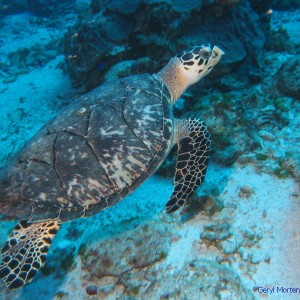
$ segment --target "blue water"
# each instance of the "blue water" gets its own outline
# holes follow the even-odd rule
[[[113,207],[88,218],[76,219],[62,224],[50,248],[46,263],[30,283],[16,290],[10,290],[0,281],[0,299],[242,299],[258,299],[266,294],[271,299],[300,299],[300,258],[297,250],[300,246],[299,230],[300,196],[299,184],[300,172],[299,146],[300,140],[300,34],[300,1],[260,1],[252,0],[230,1],[169,1],[140,0],[129,1],[79,0],[54,0],[14,1],[0,0],[0,174],[5,174],[12,165],[11,161],[37,132],[77,98],[99,86],[133,75],[157,73],[177,54],[203,44],[220,47],[225,53],[209,75],[185,91],[174,105],[174,117],[183,119],[198,118],[206,122],[212,143],[211,157],[205,181],[178,212],[166,215],[164,208],[172,192],[177,148],[173,149],[155,174],[138,189]],[[0,244],[4,245],[19,220],[0,222]],[[0,181],[0,214],[4,214],[4,204],[12,200],[2,192],[13,184]],[[153,92],[140,82],[138,93],[148,93],[149,101]],[[111,92],[114,98],[129,96],[116,89]],[[10,204],[9,212],[17,213],[17,208]],[[180,88],[181,80],[174,86]]]

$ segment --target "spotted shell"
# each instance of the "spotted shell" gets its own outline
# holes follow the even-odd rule
[[[103,85],[89,93],[80,97],[63,110],[57,117],[42,128],[16,157],[2,176],[0,183],[0,211],[5,219],[26,219],[30,222],[38,222],[51,219],[63,221],[92,215],[115,204],[136,188],[156,170],[167,154],[172,144],[173,134],[173,120],[170,104],[170,94],[161,81],[150,75],[140,75],[129,77]]]

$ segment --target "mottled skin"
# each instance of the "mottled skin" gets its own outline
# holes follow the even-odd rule
[[[188,196],[203,182],[208,164],[210,145],[209,135],[204,123],[199,120],[175,120],[172,113],[172,106],[187,87],[204,77],[220,59],[223,53],[218,47],[201,46],[182,53],[171,59],[168,65],[157,74],[132,76],[106,84],[79,98],[66,108],[53,120],[46,124],[3,171],[0,181],[0,212],[2,219],[21,221],[1,250],[2,262],[0,266],[0,276],[10,289],[18,288],[31,280],[44,263],[51,243],[61,223],[72,219],[91,216],[117,203],[155,172],[173,146],[178,143],[178,156],[176,165],[175,184],[174,190],[166,207],[168,213],[173,212],[183,205]]]

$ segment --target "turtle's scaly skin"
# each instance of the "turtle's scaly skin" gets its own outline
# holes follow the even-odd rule
[[[52,221],[44,222],[40,223],[30,224],[25,221],[22,221],[16,225],[13,232],[1,250],[1,255],[3,263],[0,264],[0,276],[10,288],[17,288],[23,285],[27,282],[30,282],[44,264],[46,260],[47,254],[52,241],[59,228],[58,222]]]
[[[5,219],[23,219],[29,222],[38,222],[52,219],[63,222],[71,219],[90,216],[104,209],[113,205],[142,183],[146,179],[154,173],[168,152],[173,141],[173,119],[170,103],[170,94],[164,84],[153,76],[147,75],[137,75],[106,84],[77,99],[53,120],[49,123],[33,138],[16,158],[12,168],[1,178],[0,195],[0,210]]]

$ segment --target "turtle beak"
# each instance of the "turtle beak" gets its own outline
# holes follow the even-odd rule
[[[225,54],[225,52],[218,47],[217,46],[213,46],[212,51],[213,51],[218,55],[216,56],[221,56]]]
[[[213,46],[212,51],[211,49],[212,53],[212,58],[214,62],[213,64],[216,65],[221,59],[222,55],[224,55],[225,54],[223,50],[222,50],[218,47],[217,46]]]

